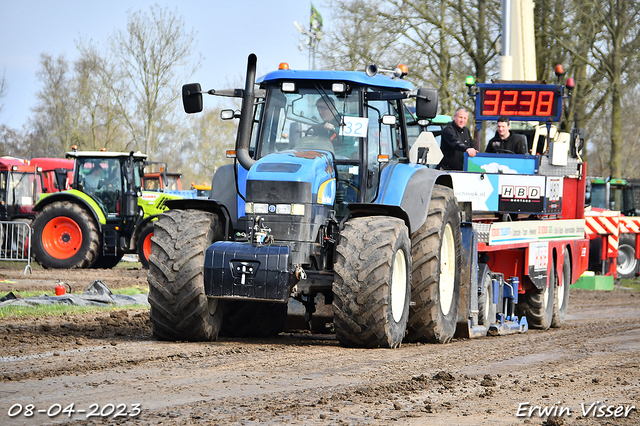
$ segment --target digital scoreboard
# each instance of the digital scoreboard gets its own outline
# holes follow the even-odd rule
[[[496,120],[501,116],[506,116],[513,121],[536,121],[555,122],[559,121],[562,113],[562,103],[563,87],[559,85],[516,83],[477,84],[479,92],[476,98],[476,120]]]

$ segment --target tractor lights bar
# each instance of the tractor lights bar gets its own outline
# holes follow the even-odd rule
[[[281,83],[281,91],[285,93],[297,93],[297,88],[295,82],[285,81]],[[331,90],[335,93],[344,93],[348,92],[349,88],[347,84],[343,82],[337,83],[332,83]]]
[[[271,213],[292,215],[301,216],[305,215],[305,208],[304,204],[278,204],[256,203],[252,203],[250,202],[245,204],[245,214],[266,214]]]

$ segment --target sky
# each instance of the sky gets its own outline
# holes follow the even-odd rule
[[[257,72],[259,76],[276,69],[281,62],[288,62],[291,69],[309,69],[309,52],[298,49],[302,38],[294,25],[294,20],[309,28],[310,2],[305,0],[105,0],[0,0],[0,78],[4,72],[7,93],[0,101],[4,107],[0,113],[0,123],[21,131],[37,102],[37,92],[43,89],[36,76],[41,53],[47,53],[56,58],[62,54],[71,63],[79,56],[75,42],[79,40],[90,41],[104,48],[116,30],[126,30],[128,12],[142,11],[148,13],[154,3],[178,13],[184,20],[186,32],[196,31],[197,52],[203,55],[202,65],[189,82],[200,82],[204,90],[212,88],[229,88],[230,81],[244,81],[248,54],[254,53],[258,56]],[[326,30],[330,20],[328,9],[318,0],[313,4],[321,14]]]

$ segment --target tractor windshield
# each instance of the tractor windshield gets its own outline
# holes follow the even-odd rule
[[[605,205],[605,184],[597,184],[599,185],[592,184],[590,194],[590,205],[595,208],[607,209],[609,207]]]
[[[118,199],[123,192],[120,162],[119,158],[87,159],[82,158],[78,160],[79,162],[79,181],[82,185],[82,190],[93,198],[98,203],[105,213],[112,215],[118,213]]]
[[[285,83],[271,86],[266,99],[266,108],[262,111],[263,115],[258,137],[259,157],[276,152],[294,149],[324,150],[332,152],[337,159],[348,159],[357,160],[359,156],[359,143],[361,138],[366,136],[366,119],[362,118],[360,107],[360,88],[355,88],[347,93],[334,93],[331,89],[331,83],[305,82],[297,81],[284,92]]]
[[[27,206],[35,204],[35,200],[42,192],[41,181],[35,177],[34,173],[10,172],[7,186],[9,190],[8,195],[7,204],[14,204],[22,206]]]

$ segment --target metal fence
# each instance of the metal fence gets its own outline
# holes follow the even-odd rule
[[[25,276],[28,270],[32,274],[31,259],[31,228],[29,224],[21,221],[0,221],[0,261],[23,261],[27,262],[24,272]]]

